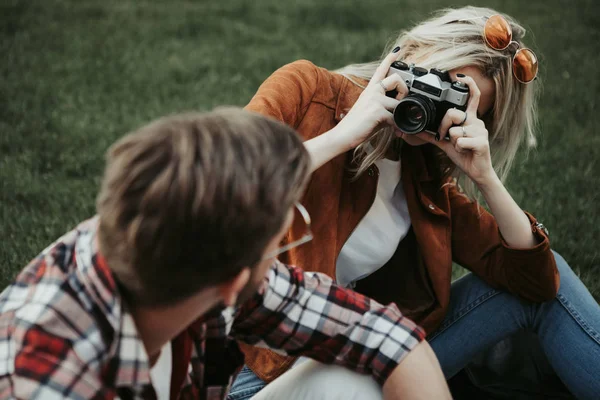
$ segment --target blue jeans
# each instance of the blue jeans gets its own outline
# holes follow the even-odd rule
[[[515,333],[526,330],[534,332],[552,368],[572,393],[581,399],[595,399],[600,393],[600,307],[589,292],[560,255],[554,253],[561,278],[561,285],[556,299],[545,303],[535,304],[520,299],[506,292],[493,289],[471,273],[452,284],[450,303],[447,315],[438,330],[428,336],[428,340],[438,358],[445,375],[448,379],[467,366],[477,355]],[[245,366],[236,379],[228,396],[228,400],[246,400],[259,392],[266,384]]]

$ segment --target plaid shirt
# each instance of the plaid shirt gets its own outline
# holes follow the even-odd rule
[[[151,383],[149,358],[127,306],[120,296],[113,276],[97,250],[96,235],[97,217],[83,223],[54,243],[29,264],[0,296],[0,398],[50,399],[59,398],[82,399],[136,398],[153,399],[156,395]],[[379,382],[383,382],[406,354],[424,337],[424,332],[399,312],[395,306],[384,307],[365,297],[337,286],[327,277],[321,274],[304,272],[277,262],[271,269],[258,293],[238,310],[229,308],[214,311],[204,316],[173,341],[173,377],[179,370],[185,378],[172,381],[171,398],[224,398],[231,379],[219,382],[212,379],[227,370],[221,357],[209,357],[212,350],[218,353],[231,346],[234,338],[254,345],[268,347],[287,355],[304,355],[326,363],[335,363],[375,377]],[[184,365],[177,364],[176,360],[186,360]]]

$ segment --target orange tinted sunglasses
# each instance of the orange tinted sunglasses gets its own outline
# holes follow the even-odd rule
[[[518,42],[512,40],[512,29],[506,19],[500,15],[493,15],[487,19],[484,28],[483,36],[487,45],[493,49],[498,50],[504,50],[512,44],[516,44],[518,48],[513,57],[512,62],[512,69],[514,77],[520,82],[526,84],[531,82],[536,78],[538,71],[538,61],[537,57],[531,49],[527,48],[521,48]]]

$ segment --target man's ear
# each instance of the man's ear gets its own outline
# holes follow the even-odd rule
[[[223,303],[227,306],[235,306],[237,298],[239,294],[245,287],[249,281],[251,274],[250,268],[246,267],[235,276],[228,281],[223,283],[218,286],[218,290],[219,294],[222,299]]]

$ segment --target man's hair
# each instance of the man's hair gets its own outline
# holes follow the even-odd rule
[[[193,295],[201,289],[227,281],[246,267],[254,266],[261,258],[268,244],[282,227],[289,210],[299,198],[308,178],[310,160],[301,140],[292,128],[267,117],[234,108],[221,108],[211,112],[179,115],[162,118],[127,135],[109,149],[103,182],[97,201],[99,220],[99,237],[101,252],[129,299],[139,305],[169,305]]]

